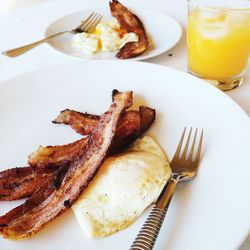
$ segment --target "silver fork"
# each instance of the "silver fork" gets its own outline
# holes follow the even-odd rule
[[[85,20],[82,21],[80,25],[75,28],[71,30],[63,31],[52,35],[40,40],[33,43],[29,44],[23,46],[8,50],[2,52],[2,54],[11,57],[16,57],[22,54],[39,45],[45,42],[48,42],[49,40],[59,36],[66,33],[70,33],[74,34],[84,32],[91,32],[97,25],[101,20],[102,19],[102,15],[92,12]]]
[[[149,250],[153,249],[156,240],[160,230],[166,214],[169,205],[175,189],[178,182],[191,180],[195,175],[197,171],[201,153],[203,134],[203,129],[201,133],[197,150],[196,155],[193,161],[193,157],[198,128],[196,129],[189,155],[186,157],[189,146],[189,143],[192,132],[192,128],[191,127],[181,158],[180,154],[184,138],[185,137],[186,127],[185,127],[178,146],[174,156],[170,164],[172,170],[172,174],[169,180],[164,187],[160,195],[152,209],[148,217],[142,227],[139,233],[130,248],[130,250]]]

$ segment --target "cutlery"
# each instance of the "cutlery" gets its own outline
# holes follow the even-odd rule
[[[152,209],[148,217],[142,227],[136,238],[130,248],[130,250],[149,250],[153,249],[155,243],[163,222],[169,205],[175,189],[178,182],[191,180],[195,175],[197,171],[201,153],[203,134],[203,129],[201,133],[197,150],[195,157],[193,158],[195,148],[197,133],[198,129],[196,129],[193,140],[192,145],[188,157],[186,157],[189,146],[189,143],[192,132],[192,128],[191,128],[183,151],[180,157],[180,154],[182,146],[186,131],[186,126],[183,132],[179,143],[174,156],[170,164],[172,171],[171,177],[164,187],[160,195]]]
[[[40,40],[33,43],[16,48],[8,50],[2,52],[2,54],[11,57],[16,57],[22,54],[39,45],[61,35],[66,33],[70,33],[74,34],[84,32],[91,32],[97,25],[101,20],[102,19],[102,15],[92,12],[85,20],[82,21],[80,25],[75,28],[71,30],[63,31],[52,35]]]

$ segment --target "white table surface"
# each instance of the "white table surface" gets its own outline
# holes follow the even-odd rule
[[[31,0],[0,0],[0,51],[34,41],[43,37],[46,27],[54,20],[66,14],[82,9],[92,8],[104,3],[108,4],[108,0]],[[181,41],[170,51],[159,56],[145,61],[172,67],[186,72],[186,28],[187,6],[187,0],[177,0],[173,1],[169,0],[142,0],[138,1],[128,0],[124,0],[121,2],[128,6],[133,5],[154,9],[164,12],[175,18],[182,25],[183,31],[183,35]],[[33,70],[49,66],[55,64],[73,61],[77,59],[62,54],[54,50],[46,44],[44,44],[17,58],[10,58],[0,55],[0,82],[11,77]],[[240,105],[243,110],[250,116],[250,61],[246,71],[244,84],[240,87],[232,91],[224,92],[229,96]],[[250,237],[248,237],[239,250],[250,250]]]

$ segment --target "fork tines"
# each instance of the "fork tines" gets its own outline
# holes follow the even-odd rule
[[[83,20],[79,26],[74,30],[77,32],[91,32],[97,25],[101,20],[103,16],[97,13],[93,12],[87,17],[87,18]]]
[[[192,127],[190,128],[185,146],[183,151],[181,157],[179,157],[184,139],[186,133],[187,127],[185,127],[183,132],[181,138],[174,156],[174,159],[178,159],[185,160],[189,146],[190,139],[192,134]],[[191,148],[187,159],[188,161],[198,163],[200,158],[202,144],[203,136],[203,129],[202,129],[199,142],[195,159],[193,161],[193,156],[198,130],[196,127]]]

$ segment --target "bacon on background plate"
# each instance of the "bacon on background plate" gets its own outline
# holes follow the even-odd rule
[[[121,59],[126,59],[135,57],[139,55],[145,51],[148,47],[149,43],[144,26],[140,19],[134,14],[124,6],[122,4],[115,0],[114,0],[110,2],[110,8],[112,16],[116,18],[118,21],[122,29],[126,30],[127,33],[131,32],[135,33],[138,37],[138,42],[130,42],[124,45],[116,55],[116,57],[120,58]]]

